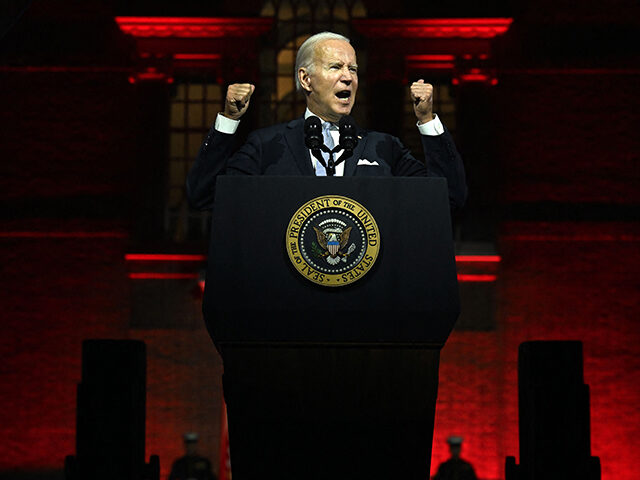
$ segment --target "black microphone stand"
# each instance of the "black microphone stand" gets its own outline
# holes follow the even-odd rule
[[[306,119],[304,125],[305,141],[305,145],[311,150],[312,154],[320,163],[325,168],[327,176],[334,176],[337,165],[349,158],[353,155],[353,150],[358,142],[355,125],[353,118],[347,115],[341,118],[339,122],[340,139],[339,144],[330,150],[324,143],[321,131],[321,123],[319,118],[315,116],[311,116]],[[343,149],[343,153],[336,163],[333,154]],[[321,151],[329,154],[328,163],[323,157]]]
[[[344,148],[340,144],[331,149],[329,149],[324,143],[317,148],[311,150],[313,155],[324,167],[328,176],[335,176],[335,167],[353,155],[353,150]],[[344,152],[336,162],[334,159],[334,153],[344,149]],[[329,154],[328,162],[325,162],[324,158],[321,153],[321,151],[325,152]]]

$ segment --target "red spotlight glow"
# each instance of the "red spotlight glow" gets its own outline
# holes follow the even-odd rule
[[[442,18],[438,19],[360,19],[352,21],[356,28],[366,35],[376,37],[423,38],[492,38],[504,34],[509,28],[514,19],[508,18]]]
[[[436,62],[451,61],[455,61],[455,56],[446,54],[441,55],[437,54],[422,54],[418,55],[409,55],[405,58],[410,61],[423,61],[430,62],[434,61]]]
[[[130,254],[125,254],[125,261],[157,261],[164,262],[168,261],[189,262],[195,262],[206,261],[207,257],[206,255],[196,254],[155,254],[135,253]]]
[[[445,69],[449,70],[455,68],[455,56],[446,54],[422,54],[418,55],[407,55],[406,60],[412,69]]]
[[[207,255],[197,254],[157,254],[131,253],[125,255],[125,261],[134,262],[203,262],[207,260]],[[134,279],[160,279],[164,280],[187,279],[198,279],[199,275],[195,273],[150,272],[133,272],[128,274],[129,278]],[[455,257],[457,263],[486,263],[495,264],[501,262],[501,257],[498,255],[459,255]],[[493,282],[497,280],[497,275],[493,274],[478,274],[460,273],[456,276],[460,282]],[[204,290],[205,281],[199,280],[200,290]]]
[[[4,232],[0,232],[0,238],[34,238],[38,239],[51,238],[87,238],[91,239],[104,238],[126,238],[127,234],[123,232],[111,231],[97,231],[93,232],[83,231],[14,231],[6,231]]]
[[[181,53],[177,53],[172,56],[176,60],[206,60],[210,61],[215,60],[219,60],[223,57],[219,54],[195,54]]]
[[[480,262],[497,263],[501,262],[501,257],[498,255],[458,255],[454,258],[456,258],[456,262]]]
[[[206,261],[208,256],[201,254],[159,254],[136,253],[125,254],[125,261],[172,261],[193,262]],[[457,262],[474,262],[499,263],[502,258],[498,255],[457,255],[455,258]]]
[[[198,279],[199,275],[196,273],[176,273],[154,272],[135,272],[127,274],[130,279],[140,280],[142,279],[146,280],[148,279],[159,280],[175,280],[194,279]]]
[[[490,80],[489,76],[487,74],[477,73],[470,73],[466,74],[459,75],[459,79],[464,82],[486,82]]]
[[[489,274],[458,274],[457,277],[460,282],[493,282],[497,280],[497,276]]]
[[[249,35],[258,35],[267,31],[270,27],[273,20],[269,18],[218,18],[196,17],[115,17],[118,26],[124,33],[139,37],[201,38],[242,37]]]

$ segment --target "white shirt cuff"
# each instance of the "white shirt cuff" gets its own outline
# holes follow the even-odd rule
[[[438,116],[434,113],[434,119],[430,121],[423,124],[417,124],[419,130],[422,135],[435,136],[441,135],[444,131],[444,127]]]
[[[215,125],[215,130],[216,130],[222,133],[229,134],[235,134],[236,131],[240,122],[239,120],[230,119],[219,113],[218,113],[216,118]]]

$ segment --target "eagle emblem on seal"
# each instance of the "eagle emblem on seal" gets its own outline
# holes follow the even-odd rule
[[[369,272],[376,261],[381,247],[380,231],[371,213],[362,205],[352,198],[336,195],[323,195],[309,200],[298,208],[290,219],[285,235],[285,244],[287,253],[294,269],[307,280],[316,284],[328,287],[340,287],[351,284],[361,279]]]
[[[347,227],[345,223],[338,219],[332,218],[322,222],[317,226],[313,226],[319,247],[314,253],[319,257],[325,258],[330,265],[336,265],[341,262],[346,262],[348,257],[357,247],[353,243],[347,248],[352,227]]]

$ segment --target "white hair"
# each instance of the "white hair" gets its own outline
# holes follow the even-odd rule
[[[308,38],[300,47],[297,52],[296,59],[294,77],[295,75],[296,89],[299,91],[303,90],[298,76],[299,68],[304,68],[313,73],[314,65],[314,55],[316,47],[319,43],[328,40],[340,40],[350,43],[350,40],[345,36],[335,33],[326,31],[314,35]]]

